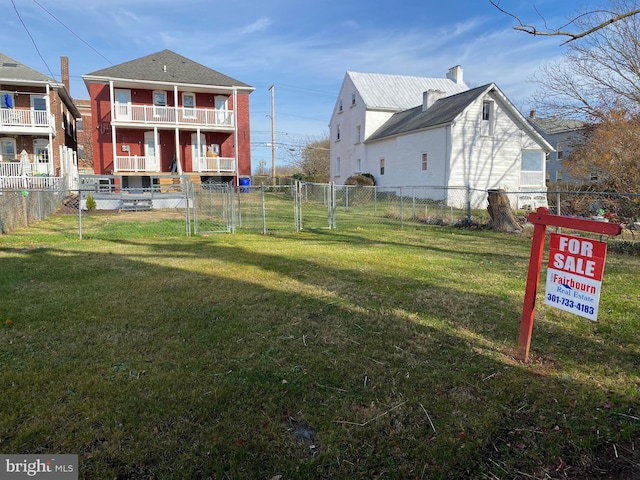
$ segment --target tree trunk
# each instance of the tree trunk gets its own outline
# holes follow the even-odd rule
[[[504,190],[488,190],[488,205],[487,209],[491,219],[487,225],[489,229],[502,232],[520,232],[522,229],[511,209],[509,200]]]

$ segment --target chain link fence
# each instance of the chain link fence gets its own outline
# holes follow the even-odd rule
[[[188,176],[147,177],[136,184],[122,177],[88,175],[80,177],[78,191],[48,190],[2,190],[0,196],[0,230],[4,233],[40,220],[55,212],[69,216],[80,238],[120,239],[150,236],[167,237],[250,231],[266,234],[273,232],[293,232],[312,229],[345,229],[370,227],[391,228],[418,228],[431,225],[454,226],[486,225],[490,220],[487,208],[487,191],[466,188],[414,187],[375,187],[294,182],[284,185],[240,185],[208,183],[194,184]],[[515,215],[524,225],[528,213],[541,206],[548,207],[551,213],[621,223],[632,242],[640,235],[640,194],[624,193],[570,191],[505,192]]]

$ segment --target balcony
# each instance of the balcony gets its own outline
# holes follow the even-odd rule
[[[122,124],[147,125],[162,125],[189,126],[205,128],[218,128],[231,131],[234,127],[234,112],[231,110],[226,110],[195,108],[171,107],[164,107],[149,105],[137,105],[129,103],[122,103],[116,102],[114,110],[115,114],[115,122]]]
[[[0,177],[13,177],[28,176],[53,175],[53,166],[51,162],[24,163],[17,160],[15,161],[4,161],[0,162]]]
[[[235,159],[232,157],[212,157],[202,156],[194,159],[193,166],[195,172],[208,173],[216,173],[235,174]]]
[[[30,109],[9,108],[2,108],[0,111],[0,133],[38,134],[48,133],[50,132],[55,134],[54,127],[55,123],[53,117],[47,111]]]
[[[156,157],[138,156],[116,156],[114,166],[114,172],[151,173],[157,173],[161,171],[158,159]],[[236,170],[235,165],[235,158],[231,157],[212,157],[202,156],[193,159],[193,172],[204,173],[235,174]]]

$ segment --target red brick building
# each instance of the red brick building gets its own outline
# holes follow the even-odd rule
[[[251,175],[249,100],[253,87],[188,59],[169,50],[164,50],[153,54],[85,75],[83,79],[89,91],[92,116],[92,152],[94,172],[98,174],[114,174],[122,176],[123,187],[148,188],[158,183],[157,175],[172,173],[190,175],[195,183],[207,181],[238,183],[238,177]]]

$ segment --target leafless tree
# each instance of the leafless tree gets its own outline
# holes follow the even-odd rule
[[[617,22],[640,13],[640,8],[632,8],[624,11],[606,10],[593,10],[578,15],[566,24],[558,28],[552,28],[547,26],[543,16],[538,12],[544,24],[544,28],[538,27],[534,25],[524,23],[518,15],[508,11],[500,6],[500,0],[488,0],[494,7],[503,13],[513,18],[518,23],[512,28],[536,36],[556,36],[569,37],[564,43],[568,43],[581,38],[586,37]],[[570,27],[574,23],[578,31],[570,31],[565,29]],[[579,25],[585,20],[592,25],[589,26]],[[597,22],[590,22],[591,18],[597,18]]]
[[[328,182],[330,174],[330,152],[329,147],[330,139],[327,137],[322,139],[310,140],[301,148],[299,155],[294,159],[294,165],[300,169],[306,180],[314,182]]]

